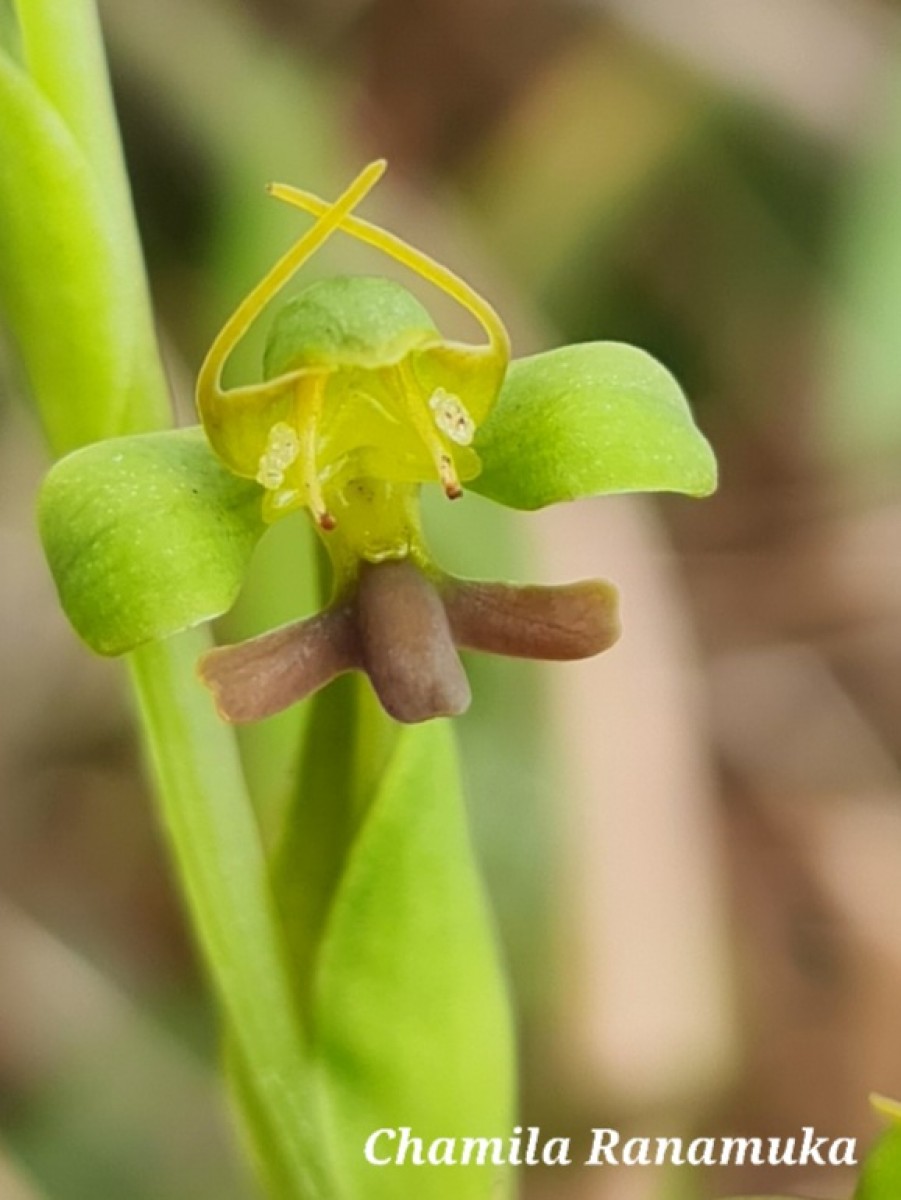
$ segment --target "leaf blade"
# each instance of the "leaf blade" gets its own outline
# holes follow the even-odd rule
[[[901,1104],[886,1097],[873,1095],[870,1102],[878,1112],[889,1119],[889,1128],[883,1132],[869,1150],[862,1164],[853,1200],[894,1200],[901,1187]]]
[[[324,1093],[342,1157],[347,1192],[375,1200],[485,1200],[507,1196],[512,1182],[501,1166],[373,1166],[361,1151],[374,1130],[410,1125],[424,1141],[453,1137],[508,1137],[513,1123],[513,1057],[509,1010],[488,915],[467,832],[453,738],[448,721],[403,728],[347,860],[319,951],[313,997],[313,1037],[323,1068]]]
[[[19,346],[50,445],[56,455],[101,438],[164,427],[170,423],[167,395],[153,340],[142,276],[121,227],[111,220],[100,185],[62,118],[24,70],[5,53],[0,52],[0,215],[0,298]]]

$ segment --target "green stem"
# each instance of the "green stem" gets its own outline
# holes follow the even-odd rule
[[[271,1192],[293,1200],[323,1200],[331,1195],[317,1133],[316,1101],[300,1016],[294,1005],[283,937],[270,886],[265,858],[232,731],[219,722],[193,671],[196,658],[211,643],[207,633],[196,631],[143,648],[130,657],[131,674],[157,779],[163,817],[200,946],[243,1066],[250,1122],[263,1113],[269,1138],[264,1165],[271,1180],[277,1158],[279,1183]],[[77,341],[72,352],[82,354],[78,373],[92,402],[78,414],[53,400],[61,420],[48,423],[48,437],[57,453],[73,444],[71,425],[80,420],[77,442],[97,440],[111,429],[121,432],[164,427],[172,420],[155,339],[143,266],[109,88],[101,35],[94,0],[16,0],[23,54],[30,78],[58,115],[84,157],[101,201],[99,226],[123,289],[114,291],[117,321],[100,311],[126,369],[118,375],[104,369],[103,357]],[[22,325],[35,357],[79,316],[82,290],[63,291],[56,306],[36,310],[37,318]],[[34,211],[72,261],[89,260],[79,227],[69,219],[55,194],[37,192],[47,209]],[[32,139],[50,138],[53,124],[38,113],[29,132]],[[22,264],[40,275],[39,254],[29,242],[35,261]],[[122,421],[110,420],[111,410],[125,405]]]
[[[269,1126],[279,1143],[280,1159],[291,1180],[290,1197],[308,1199],[331,1196],[313,1117],[316,1103],[310,1070],[296,1018],[285,948],[275,910],[259,832],[245,793],[234,737],[214,715],[209,698],[196,679],[193,664],[210,642],[205,632],[191,631],[167,642],[151,644],[134,652],[129,663],[156,776],[165,826],[174,851],[200,943],[258,1103],[266,1109]]]

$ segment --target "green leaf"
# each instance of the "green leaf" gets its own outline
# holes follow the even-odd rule
[[[55,0],[15,0],[24,59],[29,75],[67,125],[104,191],[109,219],[119,221],[121,233],[131,241],[134,237],[129,192],[110,89],[108,73],[96,0],[71,0],[62,6]]]
[[[901,1194],[901,1127],[886,1132],[876,1143],[865,1160],[854,1196],[854,1200],[896,1200]]]
[[[276,894],[287,932],[298,991],[320,1073],[333,1160],[340,1177],[336,1200],[505,1200],[512,1184],[502,1167],[373,1166],[364,1157],[365,1142],[377,1129],[409,1126],[421,1138],[509,1136],[513,1120],[514,1075],[510,1015],[492,927],[467,830],[453,734],[448,721],[402,727],[386,718],[364,677],[349,674],[312,699],[298,793],[276,858]]]
[[[487,911],[467,831],[449,722],[434,721],[402,730],[350,854],[325,929],[313,998],[313,1028],[349,1196],[367,1195],[367,1200],[499,1200],[505,1193],[505,1170],[496,1166],[375,1166],[359,1152],[376,1129],[411,1126],[421,1139],[509,1136],[512,1120],[512,1057],[510,1015]],[[384,1140],[378,1148],[385,1157],[397,1143]]]
[[[716,489],[716,464],[711,448],[694,423],[687,401],[673,377],[647,353],[622,343],[576,344],[512,363],[497,405],[474,442],[483,464],[483,472],[468,486],[489,498],[515,508],[531,510],[562,501],[600,494],[641,491],[674,491],[702,497]]]
[[[875,1108],[891,1120],[890,1128],[877,1140],[864,1161],[853,1200],[896,1200],[901,1194],[901,1105],[894,1101],[875,1096],[871,1098]]]
[[[513,1116],[513,1075],[510,1015],[491,926],[468,834],[450,723],[437,721],[401,729],[352,845],[327,920],[319,952],[312,996],[313,1032],[347,1195],[383,1200],[497,1200],[509,1194],[511,1182],[503,1166],[375,1166],[361,1152],[373,1131],[408,1126],[426,1143],[437,1138],[509,1137]],[[383,1139],[378,1150],[386,1157],[398,1143]]]
[[[38,501],[41,537],[64,611],[80,636],[98,653],[114,656],[208,620],[231,608],[241,587],[254,546],[265,528],[260,517],[260,487],[230,474],[214,456],[201,430],[195,428],[108,440],[79,450],[57,463],[46,478]]]
[[[103,187],[63,118],[27,73],[0,49],[0,279],[0,300],[18,343],[51,447],[57,455],[106,436],[137,432],[169,424],[168,402],[149,321],[143,274],[130,225],[121,217],[114,193]]]

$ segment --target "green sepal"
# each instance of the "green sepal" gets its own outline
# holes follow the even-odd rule
[[[216,617],[232,606],[242,585],[252,551],[265,528],[260,513],[261,488],[233,475],[218,461],[199,427],[109,440],[80,449],[58,462],[47,475],[39,497],[39,530],[64,611],[80,636],[100,655],[118,655]]]
[[[611,341],[573,345],[514,362],[509,369],[496,406],[476,437],[475,443],[484,471],[468,486],[489,498],[513,508],[532,510],[557,502],[601,494],[643,491],[670,491],[705,497],[717,487],[716,462],[711,448],[694,423],[688,404],[676,380],[652,357],[635,347]]]
[[[338,276],[319,280],[307,287],[280,310],[269,333],[264,354],[264,378],[269,379],[303,368],[332,369],[349,366],[375,368],[399,361],[414,347],[441,339],[427,311],[406,288],[388,279],[366,276]]]

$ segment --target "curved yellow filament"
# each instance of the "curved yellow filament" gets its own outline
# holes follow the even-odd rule
[[[339,223],[342,231],[380,250],[416,273],[450,296],[475,317],[487,333],[491,348],[506,360],[510,358],[511,348],[507,331],[495,309],[456,274],[423,252],[416,249],[392,233],[352,215],[346,210]],[[335,207],[311,193],[283,184],[271,184],[267,190],[272,196],[320,218],[335,211]]]
[[[363,169],[349,186],[333,204],[322,202],[317,221],[281,258],[240,304],[217,335],[200,369],[197,385],[197,402],[202,414],[208,402],[224,397],[226,393],[221,384],[222,372],[227,358],[261,311],[302,265],[341,225],[348,215],[380,179],[386,168],[386,160],[377,160]],[[270,385],[234,389],[235,392],[255,392],[281,389],[284,381],[272,381]]]

